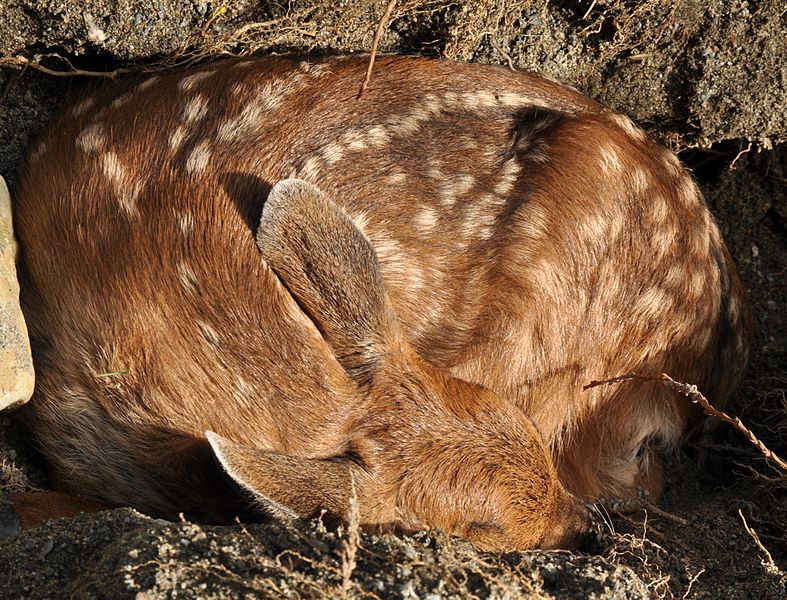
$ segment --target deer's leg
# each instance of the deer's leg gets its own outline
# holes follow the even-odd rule
[[[10,496],[10,504],[0,511],[0,538],[12,536],[22,530],[31,528],[50,520],[75,516],[82,513],[96,512],[110,508],[105,504],[94,500],[76,497],[64,493],[52,492],[17,493]]]

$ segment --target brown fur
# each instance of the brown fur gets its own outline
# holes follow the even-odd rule
[[[224,493],[211,468],[211,447],[228,473],[271,512],[303,514],[319,507],[309,487],[327,492],[322,505],[339,512],[355,486],[366,522],[411,527],[438,526],[492,548],[562,545],[584,528],[585,510],[559,483],[532,421],[549,446],[563,484],[578,497],[633,496],[639,488],[660,493],[659,452],[675,445],[698,416],[688,402],[658,385],[639,382],[581,391],[590,380],[627,373],[666,373],[699,386],[722,407],[738,385],[747,356],[749,319],[744,294],[719,232],[697,188],[672,154],[649,141],[633,123],[572,91],[536,76],[476,65],[387,57],[380,60],[363,100],[354,98],[366,59],[341,57],[308,64],[284,59],[232,60],[101,89],[59,116],[31,153],[16,197],[16,228],[25,257],[23,301],[33,340],[39,382],[27,416],[64,490],[167,515],[184,509],[215,513]],[[310,181],[308,200],[263,216],[259,240],[265,261],[253,241],[268,191],[288,176]]]

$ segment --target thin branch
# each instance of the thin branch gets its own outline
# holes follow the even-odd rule
[[[746,531],[766,558],[762,561],[763,565],[767,571],[783,578],[785,575],[775,563],[770,552],[768,550],[761,542],[757,533],[751,528],[749,526],[743,514],[741,509],[738,509],[739,515]]]
[[[342,550],[341,554],[342,562],[341,570],[342,578],[342,589],[347,595],[352,585],[352,575],[357,565],[356,560],[357,552],[359,545],[359,532],[360,510],[359,502],[353,477],[351,478],[352,494],[349,500],[349,506],[347,520],[347,538],[342,541]]]
[[[756,437],[754,433],[743,424],[739,418],[734,418],[712,406],[709,402],[699,391],[696,385],[679,382],[664,374],[657,376],[644,376],[630,373],[625,375],[602,381],[592,381],[583,387],[583,391],[589,389],[603,385],[610,385],[632,380],[660,382],[667,387],[677,391],[690,398],[692,402],[699,404],[707,415],[715,417],[730,424],[740,432],[768,459],[774,462],[787,473],[787,463],[771,450],[761,441]]]
[[[740,150],[734,158],[728,168],[728,170],[732,171],[736,169],[735,165],[738,160],[745,154],[751,151],[753,142],[749,141],[747,148]]]
[[[652,504],[649,503],[645,505],[647,509],[652,513],[664,518],[671,520],[681,525],[685,526],[689,524],[687,520],[674,514],[659,508]]]
[[[382,34],[393,10],[396,4],[396,0],[390,0],[382,17],[378,24],[373,40],[370,55],[369,62],[364,80],[357,95],[357,99],[361,99],[370,81],[373,68]]]
[[[105,78],[115,78],[120,75],[139,72],[139,69],[125,68],[119,68],[112,71],[103,72],[99,71],[91,71],[73,68],[67,71],[59,71],[47,68],[37,62],[32,61],[24,57],[18,56],[14,57],[0,57],[0,67],[5,66],[10,67],[31,68],[51,76],[64,77],[70,77],[79,76]]]

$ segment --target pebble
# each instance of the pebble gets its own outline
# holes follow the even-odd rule
[[[45,541],[41,548],[39,552],[39,558],[43,559],[53,550],[54,546],[54,542],[50,539]]]

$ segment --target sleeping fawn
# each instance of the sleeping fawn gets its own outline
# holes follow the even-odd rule
[[[15,197],[15,228],[23,253],[22,304],[30,330],[37,375],[35,395],[22,411],[51,467],[54,488],[88,502],[133,506],[151,514],[223,520],[238,514],[307,517],[324,510],[340,518],[355,495],[362,525],[405,529],[440,527],[487,549],[573,547],[593,526],[586,503],[608,496],[658,495],[661,486],[660,453],[674,446],[700,417],[688,401],[658,384],[637,381],[582,391],[588,381],[627,373],[660,374],[696,384],[720,406],[734,393],[748,357],[748,317],[744,293],[714,220],[690,176],[672,153],[653,143],[628,119],[551,80],[494,67],[401,57],[380,58],[365,96],[356,98],[368,59],[346,57],[304,62],[284,58],[234,59],[101,87],[62,112],[29,153]],[[22,500],[16,506],[23,524],[28,513]]]

